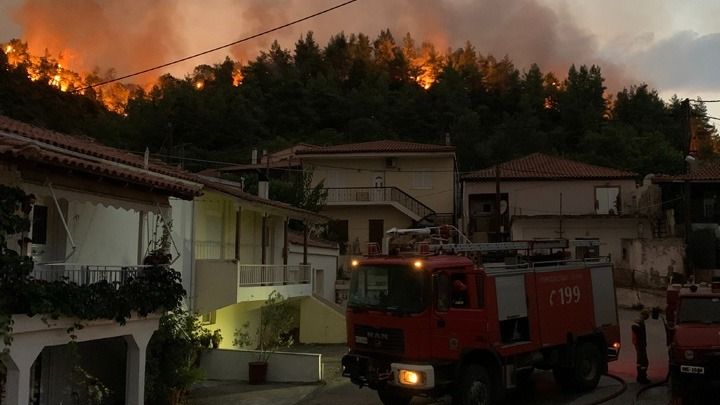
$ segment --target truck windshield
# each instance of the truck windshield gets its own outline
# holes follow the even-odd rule
[[[680,305],[678,313],[678,323],[720,323],[720,299],[708,297],[699,297],[697,298],[683,298]]]
[[[352,272],[348,303],[349,307],[359,309],[376,309],[390,312],[407,313],[421,313],[425,307],[425,272],[413,269],[409,266],[363,266]]]

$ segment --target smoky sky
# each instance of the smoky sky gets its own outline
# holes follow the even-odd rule
[[[720,88],[720,76],[712,73],[720,58],[720,34],[696,34],[687,30],[659,40],[651,31],[643,31],[640,23],[634,36],[601,41],[562,1],[549,4],[548,0],[360,0],[351,5],[284,30],[145,76],[147,81],[167,71],[179,77],[187,74],[199,63],[219,63],[227,56],[247,62],[277,39],[283,47],[292,49],[294,42],[306,32],[312,31],[322,46],[330,36],[343,31],[347,34],[362,32],[374,39],[382,29],[390,29],[399,43],[408,31],[418,43],[430,40],[440,51],[461,47],[469,40],[482,55],[508,56],[518,68],[523,69],[536,62],[544,72],[552,71],[562,78],[570,65],[599,64],[611,92],[642,81],[659,88]],[[342,0],[163,0],[141,1],[114,0],[7,0],[16,4],[6,8],[5,16],[19,26],[18,36],[29,43],[34,54],[42,54],[46,48],[52,55],[62,51],[71,69],[83,71],[113,68],[118,76],[140,70],[217,46],[338,4]]]

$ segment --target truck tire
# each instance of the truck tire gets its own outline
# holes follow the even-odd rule
[[[378,388],[377,390],[380,401],[385,405],[407,405],[412,401],[412,396],[398,392],[399,391],[388,386],[384,386],[386,387]]]
[[[583,342],[578,345],[575,352],[574,365],[571,371],[572,388],[577,391],[586,391],[594,389],[597,385],[603,372],[603,356],[597,344],[590,342]]]
[[[603,358],[599,348],[596,344],[589,342],[582,342],[575,349],[573,361],[573,366],[569,367],[556,366],[553,370],[553,374],[556,382],[563,390],[568,391],[580,392],[590,390],[596,387],[603,372]]]
[[[465,367],[462,373],[459,392],[453,395],[453,405],[490,405],[494,402],[492,400],[493,394],[491,380],[485,367],[476,364],[472,364]]]

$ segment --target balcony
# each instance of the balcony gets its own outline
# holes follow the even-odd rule
[[[146,265],[125,266],[115,265],[97,265],[75,264],[62,263],[60,264],[55,264],[35,265],[31,275],[34,279],[48,281],[65,281],[79,285],[87,285],[96,283],[102,281],[121,284],[125,283],[129,278],[133,278],[146,268],[153,267]]]
[[[432,209],[397,187],[350,187],[348,188],[327,188],[327,197],[326,204],[331,205],[392,205],[416,221],[426,217],[434,213]]]
[[[201,259],[196,261],[196,289],[193,295],[196,297],[195,310],[202,313],[207,312],[230,305],[245,302],[266,300],[269,294],[274,290],[286,297],[304,297],[312,295],[312,274],[310,265],[278,265],[240,264],[232,260],[225,260]]]

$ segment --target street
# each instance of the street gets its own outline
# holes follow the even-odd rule
[[[531,390],[520,390],[509,393],[505,404],[510,405],[530,404],[535,405],[584,405],[608,396],[622,388],[617,381],[607,377],[602,378],[599,385],[594,391],[580,395],[564,393],[556,386],[551,371],[536,371],[533,376]],[[632,404],[640,387],[635,381],[635,353],[632,347],[630,325],[637,315],[636,311],[620,310],[619,314],[622,333],[623,346],[619,360],[610,364],[610,373],[627,381],[628,390],[620,396],[605,403],[615,405],[623,405]],[[343,377],[330,377],[326,386],[299,403],[303,405],[321,405],[332,404],[355,405],[381,405],[375,391],[366,388],[360,389]],[[650,361],[649,376],[653,382],[664,380],[667,371],[667,355],[665,343],[665,333],[662,321],[649,319],[646,323],[649,343],[648,353]],[[669,397],[666,385],[646,390],[636,403],[640,405],[668,405]],[[449,404],[449,398],[434,400],[418,397],[413,400],[412,405]]]

